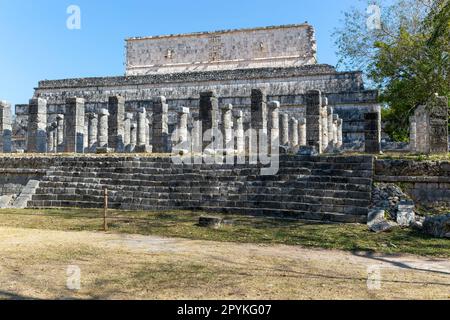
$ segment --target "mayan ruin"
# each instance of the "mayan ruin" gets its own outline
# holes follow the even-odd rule
[[[321,62],[316,27],[311,23],[125,38],[124,75],[40,80],[27,100],[20,104],[0,100],[0,202],[0,229],[10,226],[9,218],[17,214],[29,216],[23,226],[39,226],[46,215],[52,218],[46,228],[57,231],[71,219],[69,230],[95,232],[93,239],[104,233],[114,239],[117,232],[141,237],[158,236],[174,251],[181,250],[172,238],[200,241],[237,242],[273,245],[302,246],[351,252],[410,253],[448,257],[450,245],[450,169],[449,94],[438,86],[416,105],[406,105],[424,91],[420,90],[399,102],[401,85],[374,86],[375,70],[368,76],[365,70],[347,70]],[[436,265],[448,266],[445,260],[437,260]],[[12,226],[22,228],[20,217]],[[281,295],[269,295],[260,297],[286,297],[283,290]],[[429,294],[444,297],[438,289]],[[181,309],[180,314],[189,314],[190,309]],[[411,298],[420,292],[411,291]],[[359,296],[368,298],[365,291]]]

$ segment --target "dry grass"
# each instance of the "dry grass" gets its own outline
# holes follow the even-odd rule
[[[398,257],[306,249],[284,245],[267,246],[173,239],[88,232],[70,232],[7,228],[0,226],[0,297],[11,299],[29,298],[38,299],[411,299],[450,299],[450,263],[446,260],[420,258],[412,256]],[[71,291],[66,288],[66,270],[68,265],[78,265],[81,270],[81,291]],[[375,265],[381,269],[381,290],[369,290],[367,286],[368,267]]]
[[[450,241],[446,239],[437,239],[409,229],[397,229],[389,233],[376,234],[369,232],[366,225],[344,224],[328,224],[233,215],[225,218],[232,220],[234,225],[225,227],[219,230],[213,230],[196,227],[201,212],[178,211],[160,212],[131,212],[110,210],[109,230],[114,233],[150,235],[212,241],[244,243],[297,245],[303,247],[374,252],[389,254],[406,253],[427,256],[450,257]],[[103,227],[102,210],[88,209],[67,209],[31,210],[0,210],[0,226],[39,229],[70,231],[98,231]]]

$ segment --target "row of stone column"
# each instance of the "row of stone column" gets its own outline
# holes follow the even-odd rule
[[[280,103],[276,101],[268,102],[265,90],[255,89],[251,93],[251,116],[250,123],[244,123],[243,111],[234,109],[230,103],[219,107],[219,100],[214,92],[204,92],[200,94],[198,119],[193,119],[193,128],[188,128],[190,109],[181,106],[178,111],[177,136],[174,141],[169,137],[168,118],[168,105],[164,96],[153,99],[153,113],[150,120],[144,107],[137,112],[136,123],[132,123],[133,114],[125,113],[125,99],[119,96],[109,97],[108,108],[101,109],[98,113],[85,113],[85,100],[80,98],[70,98],[66,100],[66,115],[57,115],[55,122],[47,126],[47,101],[40,98],[31,99],[29,105],[28,138],[28,151],[37,153],[52,152],[80,153],[87,152],[143,152],[166,153],[171,152],[174,145],[184,144],[183,149],[201,153],[212,143],[203,137],[208,132],[220,131],[223,137],[222,148],[226,151],[250,152],[249,145],[259,146],[266,141],[270,151],[275,142],[282,146],[294,149],[302,147],[310,148],[320,153],[334,150],[342,146],[342,121],[328,104],[328,100],[317,90],[309,91],[306,95],[306,116],[298,118],[280,112]],[[2,117],[10,119],[7,113],[6,103],[0,103]],[[254,129],[251,136],[246,137],[248,128]],[[3,119],[3,127],[7,128],[8,122]]]
[[[243,121],[243,113],[239,109],[234,112],[232,104],[225,104],[219,108],[218,99],[214,92],[204,92],[200,94],[199,113],[199,118],[194,120],[194,127],[191,131],[192,145],[187,144],[188,121],[189,109],[183,107],[178,110],[178,127],[179,136],[175,144],[181,145],[183,150],[191,150],[199,153],[211,147],[211,141],[207,134],[219,130],[223,138],[222,147],[225,151],[249,152],[249,145],[259,147],[265,138],[270,151],[274,141],[281,146],[295,150],[300,147],[312,147],[319,153],[331,151],[342,147],[342,120],[328,104],[328,100],[322,97],[321,91],[312,91],[307,94],[306,118],[289,117],[287,113],[280,113],[280,103],[276,101],[268,102],[264,90],[256,89],[251,92],[251,122],[246,126]],[[250,137],[244,129],[245,127],[253,129]],[[199,141],[200,137],[206,137],[203,141]],[[213,150],[219,148],[212,145]]]
[[[151,122],[144,107],[138,111],[136,123],[132,123],[133,114],[125,112],[125,99],[119,96],[109,97],[108,108],[100,109],[98,113],[91,113],[85,114],[85,101],[81,98],[70,98],[66,100],[66,115],[57,115],[56,121],[47,126],[47,101],[41,98],[31,99],[29,103],[29,113],[27,145],[27,151],[31,153],[60,152],[73,153],[96,152],[100,153],[113,152],[151,152],[153,147],[154,152],[166,153],[170,151],[168,127],[168,106],[164,97],[154,98],[153,118]]]

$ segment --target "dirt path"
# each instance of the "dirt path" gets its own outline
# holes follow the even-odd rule
[[[0,228],[0,298],[37,298],[66,299],[70,298],[135,299],[340,299],[406,299],[410,298],[427,299],[450,299],[450,260],[411,256],[391,256],[307,249],[291,246],[267,246],[172,239],[144,236],[109,234],[86,232],[69,232],[6,228]],[[80,270],[80,290],[75,291],[67,289],[67,282],[73,286],[77,278],[67,275],[68,265]]]

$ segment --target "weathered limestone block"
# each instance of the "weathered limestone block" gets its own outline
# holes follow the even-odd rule
[[[234,123],[236,142],[236,153],[241,154],[245,153],[245,136],[243,118],[243,112],[240,110],[235,110],[234,113]]]
[[[298,122],[298,134],[299,146],[305,146],[307,145],[306,134],[307,127],[306,126],[306,119],[304,118],[300,118]]]
[[[307,136],[307,146],[315,151],[311,152],[316,152],[320,154],[323,152],[322,147],[322,114],[321,109],[323,104],[322,99],[322,94],[320,90],[311,90],[306,93],[306,114]]]
[[[429,154],[447,153],[449,145],[448,142],[448,97],[440,97],[436,96],[429,100],[426,106],[420,106],[415,110],[416,124],[416,151]]]
[[[397,222],[400,226],[404,227],[408,227],[412,225],[415,221],[415,211],[414,213],[415,206],[413,202],[409,201],[401,201],[397,207]]]
[[[199,218],[199,223],[197,224],[201,227],[204,227],[209,228],[218,229],[222,226],[223,222],[223,218],[217,217],[205,217],[203,216]]]
[[[108,128],[108,147],[118,152],[124,152],[125,148],[124,138],[125,132],[124,128],[125,106],[125,99],[120,96],[113,96],[108,98],[108,109],[109,113]]]
[[[153,99],[153,124],[152,128],[153,132],[152,141],[153,153],[166,153],[170,152],[169,134],[168,123],[168,105],[164,96],[161,96]]]
[[[280,140],[281,145],[285,146],[289,146],[289,115],[285,113],[282,113],[280,119]]]
[[[57,146],[57,152],[60,153],[65,151],[64,140],[64,115],[62,114],[58,114],[56,118],[57,126],[57,142],[56,140]]]
[[[29,105],[28,134],[28,143],[27,152],[32,153],[45,153],[47,150],[47,135],[46,131],[47,127],[47,101],[38,97],[37,99],[32,99],[29,101]]]
[[[290,131],[289,129],[290,137],[290,146],[292,149],[298,147],[299,143],[298,136],[298,120],[292,117],[290,120],[290,125],[289,123]]]
[[[378,112],[371,112],[365,114],[365,152],[370,153],[379,154],[381,151],[381,114]]]
[[[12,130],[11,105],[5,101],[0,101],[0,152],[9,153],[12,151]]]
[[[233,124],[233,115],[232,117],[233,106],[230,104],[226,104],[222,106],[222,123],[223,144],[224,150],[227,154],[235,152],[234,151],[234,147]]]
[[[201,123],[202,131],[202,150],[204,151],[207,147],[211,145],[211,141],[206,141],[210,139],[205,139],[205,133],[208,131],[212,132],[218,130],[218,112],[219,114],[218,105],[218,99],[216,96],[215,92],[212,91],[208,92],[204,92],[200,93],[199,112],[199,119]]]
[[[98,130],[98,115],[94,113],[89,113],[88,116],[88,151],[91,152],[95,153],[97,148]]]
[[[432,236],[440,238],[450,238],[450,214],[446,214],[448,215],[443,215],[426,217],[426,218],[423,224],[423,232]]]
[[[84,151],[85,120],[85,100],[81,98],[68,98],[66,101],[66,106],[65,123],[64,127],[65,133],[64,135],[65,139],[65,153],[83,153]]]
[[[109,140],[108,137],[109,113],[107,109],[101,109],[98,115],[98,127],[97,152],[100,148],[101,149],[103,150],[108,149],[108,144]]]

